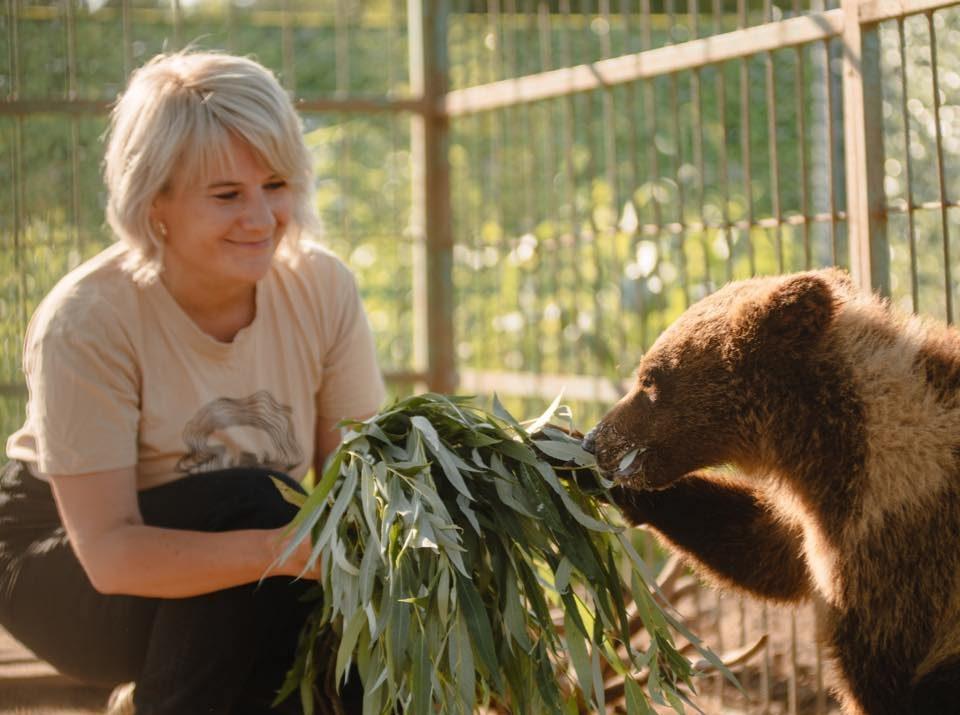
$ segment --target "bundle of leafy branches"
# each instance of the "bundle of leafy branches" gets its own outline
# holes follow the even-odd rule
[[[363,681],[365,715],[401,711],[410,715],[433,713],[470,713],[487,702],[507,704],[512,713],[576,712],[582,708],[604,712],[602,663],[624,675],[628,713],[653,713],[648,702],[668,703],[681,713],[693,672],[689,661],[675,648],[671,628],[681,632],[715,666],[720,662],[651,596],[656,582],[598,493],[610,486],[594,471],[593,487],[584,486],[583,471],[594,469],[594,460],[573,437],[551,423],[571,417],[558,398],[542,417],[524,427],[494,399],[492,412],[484,411],[472,398],[425,394],[401,400],[369,420],[345,424],[349,431],[294,521],[295,534],[283,559],[304,539],[313,539],[312,563],[321,558],[320,597],[301,637],[298,654],[279,699],[299,690],[307,713],[313,712],[317,676],[324,666],[315,645],[325,625],[333,624],[340,637],[334,665],[338,684],[354,667]],[[643,651],[630,643],[628,599],[632,599],[650,637]],[[623,553],[630,559],[628,586],[618,568]],[[646,693],[631,675],[645,671]]]

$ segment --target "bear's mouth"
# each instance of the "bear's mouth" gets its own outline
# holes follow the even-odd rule
[[[635,478],[641,473],[645,454],[648,448],[640,446],[635,446],[623,453],[619,460],[616,470],[613,471],[613,476],[617,479],[630,479]]]

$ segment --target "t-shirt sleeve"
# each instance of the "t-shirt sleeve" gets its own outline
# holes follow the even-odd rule
[[[137,437],[139,422],[139,375],[131,343],[124,332],[122,322],[112,313],[111,306],[101,302],[75,301],[38,313],[31,324],[25,345],[24,364],[29,392],[28,412],[36,443],[38,470],[46,474],[77,474],[122,468],[137,465]]]
[[[354,275],[342,264],[338,264],[337,291],[338,303],[327,352],[323,358],[322,382],[317,395],[318,416],[336,419],[362,417],[377,411],[381,406],[385,397],[385,390],[380,369],[377,362],[375,346],[371,330]]]

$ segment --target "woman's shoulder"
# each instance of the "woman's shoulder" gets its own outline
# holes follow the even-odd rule
[[[76,331],[80,329],[87,331],[93,326],[103,329],[115,324],[126,313],[131,311],[136,303],[137,287],[129,273],[123,267],[127,249],[121,244],[114,244],[81,264],[62,277],[41,302],[31,320],[30,332],[45,334]]]
[[[324,292],[331,291],[338,292],[351,284],[354,280],[352,272],[345,262],[329,249],[313,240],[301,239],[296,251],[287,252],[279,257],[278,265],[282,280],[298,280],[305,281],[315,289]]]

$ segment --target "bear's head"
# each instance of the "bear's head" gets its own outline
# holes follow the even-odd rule
[[[809,365],[818,362],[817,354],[843,295],[854,289],[847,275],[830,269],[772,278],[755,278],[729,284],[690,307],[662,334],[638,364],[634,386],[586,436],[583,447],[595,454],[601,469],[623,485],[643,489],[659,489],[696,470],[728,463],[749,468],[756,457],[756,435],[763,429],[764,405],[781,400],[789,386],[802,393]]]

